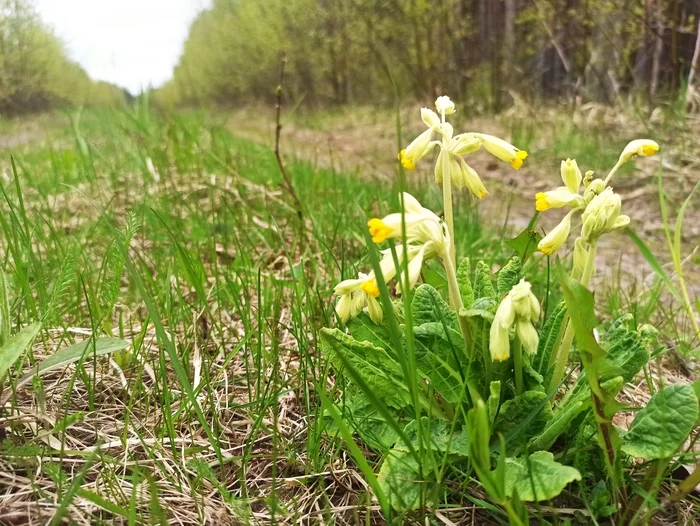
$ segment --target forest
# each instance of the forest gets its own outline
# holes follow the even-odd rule
[[[246,100],[271,99],[278,81],[280,56],[288,56],[286,87],[294,98],[315,106],[373,102],[390,99],[395,94],[417,98],[448,92],[462,99],[468,98],[477,109],[498,111],[518,97],[534,102],[550,100],[591,100],[611,104],[630,95],[640,102],[655,102],[675,96],[691,84],[698,61],[697,30],[700,2],[686,0],[227,0],[214,0],[211,8],[202,12],[193,24],[173,79],[157,94],[160,101],[170,104],[238,104]]]
[[[109,106],[124,103],[126,94],[122,89],[108,83],[92,81],[82,67],[68,58],[62,42],[40,19],[30,0],[0,0],[0,116],[11,116],[24,113],[34,113],[56,108],[84,105]]]

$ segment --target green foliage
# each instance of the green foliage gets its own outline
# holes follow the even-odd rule
[[[520,258],[514,255],[498,273],[497,280],[497,291],[499,296],[502,296],[506,294],[511,290],[513,286],[517,284],[520,279],[522,266]]]
[[[521,500],[531,502],[549,500],[560,494],[568,484],[581,478],[579,471],[572,467],[565,466],[555,461],[552,453],[545,451],[539,451],[527,457],[515,458],[506,458],[505,479],[506,494],[510,496],[516,491]]]
[[[0,391],[2,387],[2,384],[9,369],[31,346],[41,329],[41,323],[36,323],[26,327],[21,331],[9,339],[0,349]]]
[[[540,391],[527,391],[522,394],[504,402],[494,424],[494,430],[504,434],[507,439],[507,452],[515,451],[527,445],[531,437],[539,435],[545,428],[553,416],[552,410],[547,401],[547,395]]]
[[[0,0],[0,43],[2,50],[0,58],[0,115],[42,111],[57,107],[90,105],[113,106],[125,103],[125,94],[120,88],[105,82],[94,82],[78,64],[69,60],[61,42],[41,21],[30,0]]]
[[[421,467],[417,460],[410,453],[400,449],[393,449],[388,454],[382,465],[377,477],[379,484],[383,491],[387,495],[391,505],[395,510],[402,511],[415,509],[419,506],[424,484],[421,475]]]
[[[470,308],[474,301],[475,297],[470,277],[471,271],[469,258],[463,258],[458,267],[456,275],[463,303],[466,308]]]
[[[477,299],[486,298],[496,298],[496,292],[493,286],[491,271],[488,265],[484,261],[479,261],[477,264],[475,281],[474,286],[474,294]]]
[[[632,456],[651,460],[671,457],[684,443],[698,420],[699,411],[698,406],[698,399],[691,385],[672,385],[664,388],[654,395],[647,405],[640,410],[633,421],[629,431],[623,437],[622,451]]]

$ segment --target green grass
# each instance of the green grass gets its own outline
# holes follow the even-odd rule
[[[364,250],[366,218],[397,207],[397,186],[379,179],[362,178],[291,159],[287,167],[305,210],[300,224],[271,149],[233,136],[223,118],[200,112],[158,116],[143,105],[130,112],[88,112],[49,132],[42,140],[14,148],[15,176],[8,151],[3,152],[0,168],[13,178],[3,186],[0,220],[3,267],[8,275],[13,329],[41,320],[44,327],[33,349],[11,375],[9,390],[31,365],[90,335],[122,337],[134,343],[128,352],[112,355],[112,361],[88,352],[79,364],[55,370],[15,391],[2,416],[4,439],[0,456],[1,515],[45,521],[63,516],[77,522],[108,523],[222,522],[233,516],[247,522],[379,522],[379,511],[340,435],[326,434],[323,398],[332,393],[329,365],[318,351],[320,327],[336,325],[331,287],[340,280],[372,266]],[[456,217],[458,245],[472,258],[499,265],[511,254],[504,241],[512,233],[481,224],[477,208],[461,206]],[[607,304],[610,312],[626,312],[633,304],[640,324],[652,319],[655,296],[612,287]],[[546,153],[553,158],[574,149],[593,161],[607,138],[581,139],[571,129]],[[526,269],[539,294],[550,288],[551,275],[544,259]],[[440,203],[439,187],[409,183],[410,190],[429,208]],[[474,498],[462,484],[466,503]]]

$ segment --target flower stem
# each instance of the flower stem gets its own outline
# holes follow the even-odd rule
[[[555,367],[550,388],[550,390],[557,388],[563,377],[568,361],[569,353],[574,339],[575,331],[572,323],[567,315],[566,329],[555,357]],[[583,286],[588,287],[594,271],[594,263],[597,246],[597,242],[589,243],[587,257],[580,281]]]
[[[443,133],[442,138],[442,157],[441,155],[442,164],[441,168],[442,172],[443,200],[444,216],[450,238],[450,258],[453,264],[456,265],[456,254],[454,232],[453,207],[452,203],[451,180],[449,167],[450,155],[448,152],[448,143],[447,138]],[[441,114],[442,123],[445,123],[445,113]]]
[[[523,393],[523,373],[522,344],[519,339],[516,334],[516,336],[513,342],[513,355],[515,378],[515,382],[516,394],[519,395]]]

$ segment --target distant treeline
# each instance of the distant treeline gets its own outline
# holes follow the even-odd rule
[[[288,55],[286,87],[291,96],[315,104],[339,104],[391,99],[395,86],[404,95],[423,97],[445,92],[497,110],[513,95],[530,100],[573,98],[611,102],[630,93],[653,100],[661,95],[674,96],[686,85],[694,61],[699,62],[696,48],[699,0],[214,0],[211,8],[201,13],[193,24],[173,80],[156,94],[159,101],[170,104],[239,103],[254,99],[271,99],[278,81],[281,54]]]
[[[124,103],[126,94],[120,88],[105,82],[94,82],[78,64],[68,59],[61,41],[40,20],[30,0],[0,0],[0,116],[8,116],[30,112],[42,111],[58,107],[81,105],[111,105]]]

